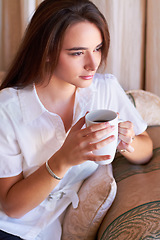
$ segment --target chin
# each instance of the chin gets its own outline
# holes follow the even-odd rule
[[[81,81],[77,83],[77,87],[81,88],[85,88],[89,87],[92,83],[93,78],[89,80],[81,80]]]
[[[92,81],[89,81],[89,82],[77,85],[77,87],[81,88],[85,88],[89,87],[92,83]]]

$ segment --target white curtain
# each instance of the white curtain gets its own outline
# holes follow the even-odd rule
[[[112,73],[116,75],[123,88],[127,90],[130,89],[143,89],[154,93],[160,96],[160,0],[92,0],[100,9],[106,17],[109,24],[110,31],[111,37],[111,46],[109,54],[107,71]]]
[[[108,22],[111,36],[111,45],[108,60],[108,65],[106,71],[115,75],[118,79],[120,83],[125,90],[134,89],[145,89],[154,93],[160,96],[160,37],[160,0],[92,0],[104,14]],[[6,71],[16,52],[28,22],[36,8],[43,0],[0,0],[0,71]]]
[[[6,71],[16,52],[21,40],[28,22],[30,19],[35,10],[38,5],[43,0],[0,0],[0,71]]]
[[[145,14],[146,0],[100,0],[93,0],[104,14],[108,22],[110,31],[111,39],[111,44],[108,61],[108,66],[107,71],[111,73],[115,74],[124,89],[136,89],[143,88],[144,74],[144,41],[145,19]]]
[[[33,14],[35,11],[35,10],[37,7],[43,0],[20,0],[21,17],[22,31],[23,34],[24,30],[26,27]]]
[[[33,14],[36,8],[36,1],[34,0],[20,0],[21,18],[21,31],[23,34],[25,27],[26,29],[26,26]]]

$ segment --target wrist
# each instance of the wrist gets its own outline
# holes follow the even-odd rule
[[[46,160],[46,168],[48,172],[51,176],[57,180],[62,180],[63,178],[64,177],[61,178],[59,177],[53,172],[48,163],[49,159],[47,162]]]
[[[54,176],[55,174],[55,179],[57,175],[58,179],[58,180],[62,179],[67,171],[68,171],[69,167],[65,166],[67,165],[63,163],[65,162],[63,159],[63,158],[59,152],[59,151],[55,153],[46,163],[46,166],[49,173],[50,169],[53,173]],[[52,175],[51,172],[50,174]]]

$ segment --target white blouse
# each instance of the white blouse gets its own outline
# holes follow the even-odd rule
[[[26,177],[36,170],[56,152],[62,145],[67,135],[61,118],[56,114],[50,112],[45,109],[38,97],[34,86],[29,86],[25,88],[18,90],[11,88],[4,89],[0,93],[0,178],[14,176],[19,174],[23,171],[24,177]],[[53,238],[53,232],[56,232],[54,239],[59,240],[61,233],[61,226],[58,218],[65,210],[70,203],[76,208],[79,200],[77,192],[83,180],[94,172],[98,166],[95,162],[87,161],[84,163],[73,167],[66,173],[64,177],[53,190],[48,197],[41,204],[19,219],[13,219],[9,217],[2,211],[0,205],[0,229],[19,236],[23,239],[33,240],[34,239],[41,239],[49,240]],[[134,130],[136,135],[145,131],[147,126],[113,75],[105,74],[106,75],[96,74],[91,85],[85,89],[77,89],[74,107],[73,125],[88,111],[95,109],[110,109],[114,111],[119,112],[120,116],[124,121],[129,120],[134,124]]]

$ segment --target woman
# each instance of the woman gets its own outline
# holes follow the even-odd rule
[[[111,109],[119,113],[124,122],[119,124],[119,137],[121,141],[117,149],[122,152],[128,160],[134,163],[146,163],[152,155],[152,143],[146,132],[146,125],[128,99],[114,76],[108,74],[102,75],[95,72],[106,63],[110,40],[106,21],[94,4],[87,0],[76,1],[72,0],[45,0],[40,5],[34,15],[15,59],[1,87],[0,98],[0,167],[0,204],[0,238],[5,235],[7,239],[48,239],[60,239],[62,217],[65,210],[70,203],[76,208],[78,204],[77,192],[83,180],[94,172],[98,166],[95,162],[110,159],[110,155],[100,156],[92,155],[92,151],[114,140],[114,135],[102,141],[97,141],[105,134],[112,131],[115,127],[105,123],[84,128],[84,117],[87,111],[100,108]]]

